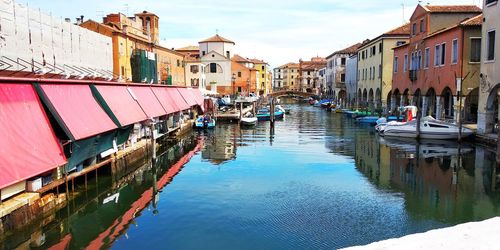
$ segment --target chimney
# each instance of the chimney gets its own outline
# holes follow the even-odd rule
[[[69,18],[65,18],[65,22],[66,22],[70,23],[71,21],[71,19]]]
[[[81,15],[80,18],[81,23],[85,22],[84,21],[84,15]]]

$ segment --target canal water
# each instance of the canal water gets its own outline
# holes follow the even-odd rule
[[[449,142],[427,141],[417,144],[413,141],[383,139],[376,135],[372,127],[360,125],[340,114],[332,113],[304,104],[291,104],[291,112],[284,121],[277,122],[273,132],[267,121],[254,128],[245,129],[233,124],[219,124],[214,131],[194,132],[172,146],[165,147],[156,162],[147,162],[136,171],[121,178],[101,176],[87,191],[82,189],[76,199],[37,226],[7,237],[0,245],[7,249],[27,245],[43,248],[48,247],[138,249],[333,249],[362,244],[472,221],[481,220],[500,215],[500,189],[494,162],[495,154],[486,148]]]

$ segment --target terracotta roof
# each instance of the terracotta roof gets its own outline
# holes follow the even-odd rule
[[[460,23],[437,31],[425,37],[425,39],[432,37],[450,30],[452,30],[458,27],[463,26],[473,27],[474,26],[481,26],[483,22],[483,15],[481,14],[470,18],[466,19]]]
[[[196,50],[199,51],[199,46],[195,46],[189,45],[191,46],[188,46],[176,49],[176,50],[181,51],[192,51]]]
[[[232,41],[222,37],[217,34],[217,35],[214,36],[199,42],[199,43],[212,42],[222,42],[236,44]]]
[[[410,23],[407,23],[403,25],[389,31],[384,33],[383,35],[410,35]]]
[[[358,43],[351,46],[335,52],[325,58],[329,58],[335,55],[340,54],[353,54],[357,53],[358,48],[363,44],[360,43]]]
[[[247,59],[250,61],[255,64],[267,64],[265,61],[257,59]]]
[[[279,67],[280,68],[293,68],[291,67],[295,68],[297,68],[300,66],[298,65],[300,64],[291,62],[286,64],[285,64]]]
[[[482,11],[483,10],[479,7],[474,5],[440,5],[442,6],[434,5],[424,5],[426,6],[421,6],[427,11],[433,13],[463,13],[476,12],[481,13]]]
[[[474,17],[468,19],[460,23],[460,25],[465,26],[477,26],[482,25],[483,21],[483,14],[481,14]]]
[[[237,54],[236,54],[230,59],[232,60],[239,63],[243,62],[244,63],[250,63],[253,61],[250,61],[250,60],[243,57]]]

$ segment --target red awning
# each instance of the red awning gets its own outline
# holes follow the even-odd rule
[[[150,86],[132,86],[129,87],[131,91],[135,96],[140,105],[148,117],[152,118],[166,115],[168,113],[163,107],[153,92]]]
[[[177,89],[178,88],[166,88],[167,90],[167,92],[172,100],[174,101],[177,106],[179,110],[185,110],[190,109],[190,105],[185,101],[181,94]]]
[[[2,131],[2,137],[0,140],[0,188],[6,187],[54,169],[66,163],[66,159],[59,143],[50,125],[47,117],[32,85],[30,84],[0,84],[0,131]]]
[[[131,95],[128,90],[126,86],[108,85],[95,85],[96,88],[101,95],[104,99],[104,100],[118,120],[121,126],[126,126],[135,123],[147,120],[148,117]]]
[[[86,138],[112,130],[117,128],[117,126],[100,106],[93,96],[91,90],[88,85],[68,84],[41,84],[40,86],[45,96],[57,114],[53,114],[64,124],[61,124],[70,135],[71,139],[78,140]]]
[[[190,90],[186,88],[178,88],[178,89],[180,93],[184,99],[188,104],[189,106],[193,106],[198,105],[194,96],[191,90]]]
[[[167,92],[167,88],[166,87],[152,86],[151,88],[156,97],[159,101],[168,114],[174,113],[180,111],[180,110]]]
[[[204,106],[204,98],[201,92],[198,88],[194,88],[190,90],[192,91],[192,93],[195,98],[196,101],[198,105],[203,108]]]

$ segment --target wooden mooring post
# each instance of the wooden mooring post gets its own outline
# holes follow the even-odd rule
[[[271,98],[270,111],[270,123],[271,127],[274,127],[275,117],[275,98]]]

